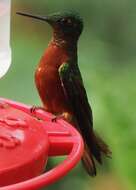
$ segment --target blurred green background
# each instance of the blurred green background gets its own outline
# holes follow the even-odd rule
[[[132,190],[136,190],[136,166],[135,162],[136,158],[136,114],[135,110],[136,100],[136,63],[136,36],[136,1],[132,0],[83,0],[85,1],[77,0],[38,0],[12,0],[11,38],[12,54],[12,66],[7,75],[0,80],[1,96],[9,98],[29,104],[36,105],[41,105],[34,83],[34,71],[39,60],[51,37],[51,28],[45,23],[18,16],[14,13],[19,10],[44,15],[57,11],[70,10],[75,10],[79,12],[83,18],[85,27],[82,35],[79,41],[79,66],[81,70],[89,99],[93,109],[94,119],[94,126],[97,131],[105,140],[111,148],[113,154],[111,160],[105,159],[103,167],[98,166],[98,173],[97,177],[93,178],[88,177],[80,164],[76,168],[60,181],[45,189],[52,190],[58,189],[61,190],[67,190],[71,189],[80,190]],[[51,166],[57,162],[56,159],[51,159],[49,163]]]

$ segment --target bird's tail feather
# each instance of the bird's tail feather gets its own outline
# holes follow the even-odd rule
[[[84,153],[82,158],[82,162],[85,168],[89,175],[94,176],[96,175],[96,169],[95,165],[94,158],[101,164],[102,164],[102,156],[103,154],[108,157],[110,157],[111,153],[111,152],[106,144],[99,136],[94,134],[94,131],[91,135],[90,142],[89,144],[86,142],[85,143],[85,148]],[[89,145],[90,144],[91,144],[91,146]]]
[[[96,169],[94,160],[92,155],[91,154],[90,149],[89,151],[88,147],[86,143],[84,143],[85,149],[84,148],[84,153],[82,159],[82,163],[85,169],[90,176],[96,176]]]
[[[107,157],[111,157],[111,152],[108,146],[99,136],[94,133],[93,132],[92,145],[92,153],[97,161],[101,164],[102,164],[102,155],[105,155]]]

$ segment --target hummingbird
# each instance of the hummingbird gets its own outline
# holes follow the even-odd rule
[[[108,147],[106,143],[94,132],[92,110],[88,100],[87,94],[84,85],[82,77],[78,65],[78,53],[77,55],[78,40],[83,30],[83,21],[79,14],[72,12],[60,12],[52,14],[45,16],[34,15],[27,13],[17,12],[17,14],[24,16],[30,17],[36,19],[47,22],[53,29],[53,33],[52,38],[48,46],[40,60],[37,68],[35,72],[35,83],[40,97],[43,104],[43,108],[47,111],[53,113],[57,118],[61,117],[74,126],[80,133],[83,139],[84,143],[84,152],[82,158],[82,162],[87,172],[91,176],[96,176],[96,161],[102,165],[102,156],[104,155],[110,157],[111,152]]]

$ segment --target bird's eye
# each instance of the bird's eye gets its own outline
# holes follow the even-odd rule
[[[66,23],[66,19],[62,18],[61,21],[62,24]]]
[[[67,19],[63,18],[62,20],[61,18],[61,22],[62,24],[71,25],[72,24],[72,20],[71,19]]]

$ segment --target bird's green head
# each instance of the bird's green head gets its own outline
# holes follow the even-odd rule
[[[17,12],[17,14],[30,17],[44,21],[45,21],[50,24],[56,33],[56,34],[61,36],[65,38],[65,37],[69,37],[73,38],[78,39],[83,29],[83,23],[82,19],[77,13],[73,12],[60,12],[43,17],[37,15],[33,15],[25,13]]]
[[[67,36],[72,36],[77,38],[79,37],[83,29],[83,22],[81,18],[77,13],[73,12],[64,12],[62,13],[56,13],[48,16],[48,17],[53,28],[59,33],[59,32],[65,35],[65,36],[69,35]]]

